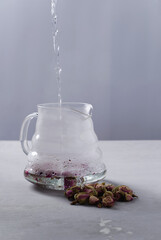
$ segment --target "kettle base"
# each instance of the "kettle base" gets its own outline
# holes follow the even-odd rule
[[[106,170],[100,173],[93,173],[93,174],[81,177],[67,176],[53,176],[49,175],[47,176],[32,174],[30,173],[26,170],[24,170],[24,173],[25,179],[32,183],[47,189],[58,190],[64,190],[68,188],[76,185],[80,186],[84,184],[92,183],[96,182],[105,178],[106,174]]]

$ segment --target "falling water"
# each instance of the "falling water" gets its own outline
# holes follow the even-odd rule
[[[56,65],[55,67],[56,77],[58,85],[58,102],[61,108],[62,101],[61,90],[61,74],[62,70],[60,64],[60,48],[57,39],[58,39],[58,35],[59,31],[58,32],[57,17],[56,9],[57,7],[57,1],[59,0],[51,0],[51,9],[52,23],[53,27],[52,25],[53,42],[53,46],[54,52],[56,59]]]

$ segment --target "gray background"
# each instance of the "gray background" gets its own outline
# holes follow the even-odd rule
[[[161,139],[161,15],[161,0],[63,0],[59,0],[58,11],[60,33],[59,38],[61,48],[62,80],[63,101],[79,101],[92,103],[94,107],[93,117],[95,129],[99,139]],[[26,115],[36,110],[37,103],[57,101],[57,85],[53,68],[54,60],[52,49],[50,6],[50,0],[0,0],[0,109],[1,113],[0,122],[0,139],[18,139],[21,123]]]

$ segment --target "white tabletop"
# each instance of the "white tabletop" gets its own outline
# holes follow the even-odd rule
[[[69,201],[64,196],[63,191],[49,191],[40,189],[25,180],[23,176],[23,172],[27,159],[23,153],[18,142],[9,142],[0,142],[0,238],[2,240],[27,240],[31,239],[36,240],[74,240],[72,239],[81,240],[109,240],[159,240],[161,237],[161,141],[109,141],[99,142],[104,154],[104,162],[106,163],[108,171],[106,179],[110,182],[116,184],[125,184],[132,188],[139,197],[138,199],[128,203],[118,203],[111,209],[83,206],[71,206]]]

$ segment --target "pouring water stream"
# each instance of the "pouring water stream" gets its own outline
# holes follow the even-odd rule
[[[55,70],[56,76],[58,87],[58,102],[61,108],[62,101],[61,90],[61,75],[62,69],[60,63],[60,47],[58,43],[58,36],[59,30],[58,32],[58,27],[57,20],[58,22],[57,11],[57,0],[51,0],[51,11],[52,23],[52,27],[53,43],[53,48],[56,59],[56,63]]]

